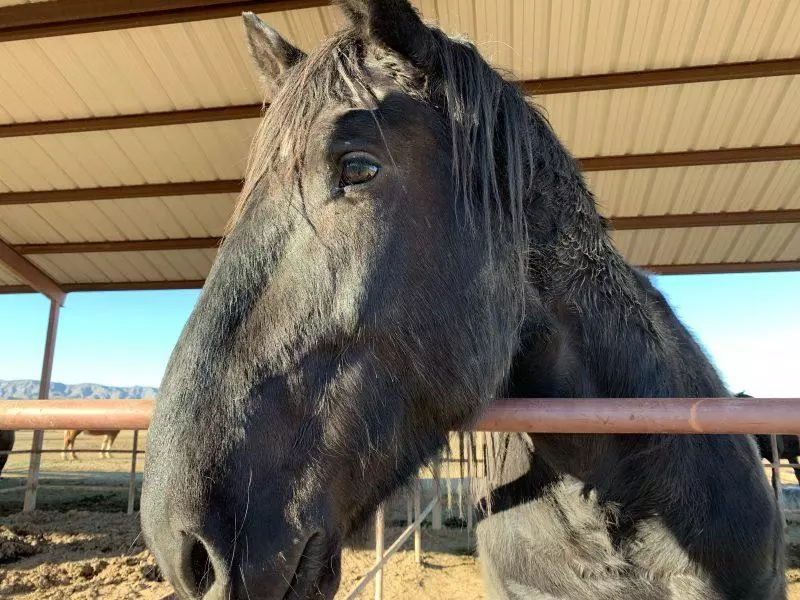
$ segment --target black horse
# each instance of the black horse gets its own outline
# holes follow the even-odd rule
[[[798,458],[800,455],[800,436],[783,434],[781,435],[776,435],[776,448],[779,459],[786,459],[792,464],[798,464]],[[773,462],[773,456],[770,435],[764,434],[758,434],[754,436],[757,444],[760,456],[770,462]],[[796,467],[793,468],[798,484],[800,484],[800,468]],[[739,392],[736,397],[751,398],[753,397],[743,392]],[[777,477],[777,473],[773,473],[773,487],[775,483],[774,477]]]
[[[0,430],[0,452],[12,451],[15,439],[15,432],[11,430]],[[8,454],[0,454],[0,476],[9,456]]]
[[[800,439],[795,435],[777,435],[776,438],[778,455],[779,459],[786,459],[792,464],[798,464],[798,456],[800,456]],[[760,455],[763,458],[771,462],[773,461],[773,454],[769,435],[759,434],[755,436]],[[793,468],[798,484],[800,484],[800,468],[796,467]]]
[[[614,248],[576,163],[535,108],[485,62],[473,46],[425,25],[406,0],[342,0],[351,24],[307,57],[252,15],[245,18],[251,49],[266,81],[271,102],[256,136],[240,205],[193,313],[172,355],[152,417],[141,514],[144,536],[180,598],[331,599],[338,588],[341,542],[445,444],[449,431],[469,428],[497,395],[521,397],[729,397],[712,365],[646,275],[629,266]],[[493,435],[486,516],[478,526],[478,548],[490,597],[577,600],[773,600],[785,597],[781,519],[750,435],[514,435]]]

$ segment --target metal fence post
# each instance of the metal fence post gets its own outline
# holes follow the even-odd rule
[[[776,501],[781,515],[783,519],[783,526],[785,530],[788,526],[785,517],[784,505],[782,489],[782,483],[780,479],[780,456],[777,449],[777,439],[775,434],[771,434],[770,439],[772,458],[773,459],[771,465],[774,485],[774,489],[776,496]]]
[[[467,531],[472,532],[473,524],[472,495],[472,475],[473,439],[471,433],[467,435],[465,440],[467,448],[467,463],[466,467],[467,471],[466,496],[467,500],[466,505]]]
[[[420,487],[421,487],[419,478],[417,477],[414,482],[413,495],[415,523],[414,530],[414,539],[415,559],[417,564],[421,564],[422,543],[421,542],[421,519],[419,518],[421,514],[421,497]]]
[[[438,456],[437,458],[432,464],[432,471],[433,483],[432,487],[434,496],[436,503],[432,515],[432,526],[434,530],[440,530],[442,527],[442,514],[441,491],[440,483],[441,479],[441,462]]]
[[[133,434],[131,464],[128,499],[127,515],[133,514],[134,510],[136,491],[136,469],[138,445],[138,430],[134,430]]]
[[[385,537],[385,525],[384,504],[380,504],[375,514],[375,550],[376,564],[381,562],[384,553]],[[381,568],[375,573],[374,584],[374,600],[382,600],[383,586],[383,569]]]
[[[43,361],[39,391],[39,400],[45,400],[49,398],[49,394],[58,321],[60,310],[60,304],[55,300],[51,300]],[[44,431],[37,428],[33,434],[26,488],[23,507],[23,512],[29,512],[35,510],[36,506],[41,458],[41,452],[43,447]]]

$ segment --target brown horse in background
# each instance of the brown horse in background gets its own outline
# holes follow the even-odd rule
[[[68,458],[75,461],[76,457],[74,447],[75,440],[79,434],[84,433],[95,436],[104,436],[100,452],[101,458],[111,458],[110,451],[114,442],[120,431],[118,430],[91,430],[87,431],[79,430],[66,430],[64,436],[64,445],[62,455],[62,459],[67,460]]]

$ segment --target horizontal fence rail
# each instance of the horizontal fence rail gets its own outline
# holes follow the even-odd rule
[[[609,433],[720,434],[788,434],[800,431],[800,398],[550,398],[546,399],[504,399],[494,402],[474,429],[481,431],[549,433]]]
[[[94,430],[143,430],[148,428],[153,404],[153,400],[0,400],[0,429],[64,430],[69,429]]]
[[[752,434],[793,433],[800,432],[800,398],[548,398],[544,399],[502,399],[495,401],[473,428],[477,431],[550,433],[593,433]],[[123,429],[144,430],[149,426],[153,400],[2,400],[0,404],[0,429]]]

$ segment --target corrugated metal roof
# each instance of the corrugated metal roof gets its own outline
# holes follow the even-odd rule
[[[439,23],[447,32],[466,34],[492,63],[518,80],[800,56],[800,3],[789,1],[754,2],[746,0],[652,0],[647,2],[571,0],[423,0],[416,2],[424,17]],[[247,51],[239,17],[169,25],[0,43],[0,122],[19,122],[160,111],[260,102],[262,93]],[[304,50],[312,49],[344,22],[339,12],[331,6],[265,14],[268,23]]]
[[[575,155],[583,157],[593,156],[791,144],[800,143],[800,75],[744,80],[542,96],[538,101],[560,138]],[[250,141],[257,124],[256,119],[0,139],[0,192],[124,185],[173,181],[196,181],[239,178],[243,175]]]
[[[11,244],[26,244],[111,241],[221,236],[236,199],[236,194],[209,194],[204,195],[77,202],[0,206],[0,238]]]
[[[746,0],[689,1],[685,0],[651,0],[646,2],[573,0],[512,0],[500,2],[430,0],[421,3],[424,15],[439,20],[445,30],[466,33],[492,62],[520,79],[530,79],[661,68],[796,56],[800,48],[800,4],[793,2],[753,2]]]
[[[97,283],[110,282],[192,280],[202,279],[207,276],[217,251],[209,248],[208,250],[182,250],[135,252],[118,252],[32,256],[28,258],[50,276],[60,283]]]
[[[653,0],[648,2],[572,0],[416,0],[425,18],[437,21],[449,32],[466,34],[492,63],[515,79],[532,79],[795,57],[800,57],[800,2],[789,0]],[[0,43],[0,124],[253,104],[262,100],[259,80],[247,52],[240,18],[212,20]],[[775,77],[547,95],[535,99],[572,153],[582,157],[773,145],[800,144],[800,76]],[[0,139],[0,193],[241,178],[256,119]],[[612,217],[800,208],[800,160],[777,162],[599,172],[586,174],[604,212]],[[11,244],[108,241],[219,236],[234,204],[235,194],[0,206],[0,238]],[[615,238],[628,259],[637,264],[668,264],[800,260],[798,224],[782,224],[615,232]],[[205,277],[215,250],[173,250],[169,251],[34,255],[27,257],[61,283],[192,280]],[[337,9],[327,7],[266,14],[265,20],[304,50],[310,50],[344,21]],[[9,272],[0,270],[0,286],[19,282]]]
[[[250,141],[257,125],[257,119],[189,124],[119,130],[72,133],[0,139],[0,192],[80,188],[183,181],[201,181],[239,178],[244,173]]]
[[[609,216],[628,216],[762,210],[800,209],[800,160],[775,162],[612,171],[587,173],[586,178],[598,199],[602,212]]]
[[[717,148],[780,145],[800,142],[800,75],[752,79],[612,90],[543,96],[535,100],[567,147],[578,156],[590,156],[666,152]]]
[[[800,224],[778,224],[774,225],[755,225],[631,231],[614,231],[613,238],[618,249],[631,263],[639,265],[708,264],[731,262],[752,262],[800,260]]]

